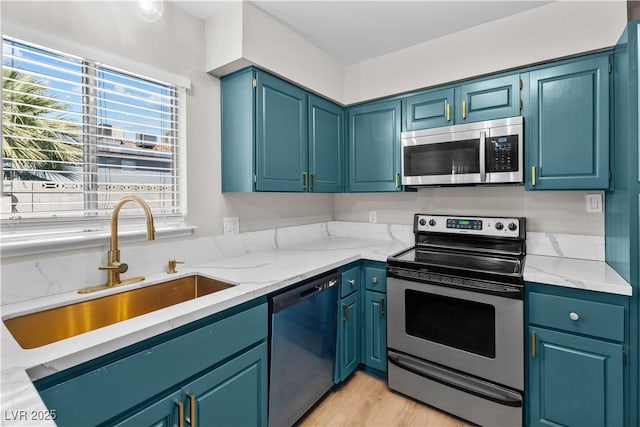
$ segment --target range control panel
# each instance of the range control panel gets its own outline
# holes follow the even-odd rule
[[[524,234],[525,230],[520,229],[523,222],[520,218],[498,217],[468,217],[456,216],[436,215],[416,214],[414,220],[414,232],[454,233],[459,234],[467,234],[518,238]]]

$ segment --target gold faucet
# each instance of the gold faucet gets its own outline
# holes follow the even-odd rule
[[[114,208],[111,219],[110,248],[107,254],[107,266],[99,267],[99,270],[107,270],[107,282],[104,284],[80,289],[78,293],[87,293],[116,286],[133,283],[144,280],[144,276],[138,276],[123,280],[120,279],[120,274],[125,273],[128,269],[128,264],[120,262],[120,251],[118,247],[118,220],[120,211],[127,202],[136,202],[144,211],[147,222],[147,236],[148,240],[155,240],[155,234],[154,223],[152,213],[147,203],[141,198],[137,196],[126,196],[117,203]]]

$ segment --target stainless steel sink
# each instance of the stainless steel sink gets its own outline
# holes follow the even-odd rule
[[[35,348],[135,317],[232,287],[233,285],[198,275],[193,275],[90,300],[67,305],[12,318],[5,319],[4,323],[22,348],[27,349]]]

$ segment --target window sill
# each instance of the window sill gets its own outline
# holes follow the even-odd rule
[[[52,235],[43,235],[18,241],[3,240],[0,244],[0,253],[2,259],[14,257],[25,256],[69,250],[92,248],[103,246],[108,246],[110,241],[110,231],[97,231],[95,232],[72,232],[62,235],[58,234]],[[196,228],[195,226],[172,226],[164,228],[156,228],[155,238],[159,239],[179,237],[185,237],[191,235]],[[146,240],[146,230],[142,229],[138,230],[127,230],[118,232],[118,238],[119,242],[133,242]]]

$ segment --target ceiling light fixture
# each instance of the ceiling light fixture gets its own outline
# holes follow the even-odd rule
[[[156,22],[162,17],[164,9],[164,0],[138,0],[137,4],[138,6],[138,16],[142,19],[147,22]]]

